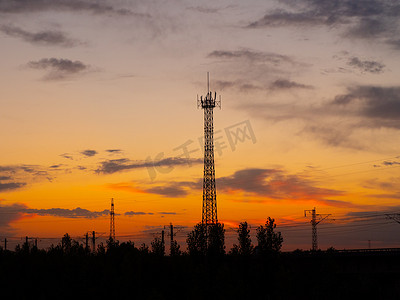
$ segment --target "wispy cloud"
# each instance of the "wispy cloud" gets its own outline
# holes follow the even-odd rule
[[[4,183],[0,182],[0,192],[4,192],[16,190],[21,188],[27,185],[25,184],[27,183],[16,182],[12,182]]]
[[[18,38],[24,41],[32,44],[50,46],[71,47],[82,44],[78,41],[68,37],[64,32],[53,30],[45,30],[37,32],[32,32],[28,31],[16,26],[10,25],[0,25],[0,31],[9,36],[12,37]]]
[[[164,185],[150,186],[150,187],[143,184],[138,187],[138,184],[128,182],[126,183],[118,183],[108,184],[107,187],[108,188],[115,190],[125,191],[135,193],[142,193],[153,194],[162,196],[170,198],[185,197],[189,194],[191,188],[193,188],[195,184],[191,182],[181,182],[165,183]]]
[[[127,211],[129,212],[125,212],[124,215],[127,216],[145,215],[154,215],[154,213],[150,212],[143,212]]]
[[[109,210],[97,211],[92,211],[78,207],[74,209],[53,208],[47,209],[35,209],[27,208],[23,210],[21,210],[21,213],[30,214],[34,214],[42,216],[51,216],[69,218],[95,218],[103,216],[109,215],[110,211]]]
[[[332,110],[333,109],[338,113],[345,111],[353,116],[358,116],[363,118],[359,121],[359,125],[369,127],[381,127],[400,128],[400,87],[359,86],[348,88],[348,93],[336,96],[330,104]]]
[[[275,65],[286,64],[297,65],[298,63],[292,57],[285,55],[269,52],[263,52],[257,51],[250,49],[242,49],[240,50],[215,50],[209,53],[208,56],[209,58],[228,59],[226,60],[237,59],[243,59],[247,60],[267,63]]]
[[[335,29],[339,29],[340,34],[346,38],[373,39],[380,40],[389,44],[393,43],[393,40],[399,37],[398,33],[400,10],[400,6],[396,1],[384,0],[373,0],[363,1],[341,0],[335,1],[323,0],[319,1],[311,0],[286,0],[278,2],[288,9],[279,8],[268,11],[264,16],[255,21],[249,23],[247,28],[285,27],[290,26],[300,28],[315,26],[324,26]]]
[[[353,57],[351,58],[350,58],[347,64],[360,70],[365,73],[369,73],[378,74],[383,72],[385,67],[385,65],[381,63],[376,61],[366,60],[362,60],[357,57]]]
[[[74,209],[55,208],[43,209],[38,209],[30,208],[26,205],[22,203],[5,204],[1,203],[4,202],[0,199],[0,230],[3,232],[12,232],[13,229],[10,224],[24,218],[27,218],[35,216],[49,216],[65,218],[84,218],[91,219],[109,215],[110,211],[109,210],[97,211],[92,211],[78,207]]]
[[[193,164],[198,164],[204,161],[201,159],[190,159],[173,157],[169,157],[158,161],[143,161],[141,160],[135,161],[125,158],[108,160],[101,162],[96,172],[102,174],[112,174],[118,172],[144,168],[178,166],[186,165],[190,163]]]
[[[299,89],[310,89],[314,88],[310,85],[307,85],[299,83],[285,79],[279,79],[277,80],[276,80],[270,84],[269,88],[273,90],[280,90]]]
[[[80,153],[87,157],[91,157],[95,156],[98,152],[96,150],[92,150],[88,149],[89,150],[85,150]]]
[[[75,76],[89,70],[90,66],[83,63],[79,61],[73,61],[68,59],[48,58],[44,58],[38,61],[32,61],[27,64],[28,67],[33,69],[46,70],[47,74],[44,77],[45,80],[60,80]]]
[[[324,200],[326,197],[339,196],[345,194],[341,191],[324,188],[316,187],[314,182],[300,176],[287,174],[283,171],[278,169],[244,169],[235,172],[233,175],[225,177],[218,178],[218,189],[224,191],[229,192],[240,191],[272,199],[303,199]]]
[[[10,14],[25,13],[39,12],[51,10],[58,11],[87,12],[96,15],[107,15],[130,16],[149,16],[146,14],[141,14],[125,8],[118,8],[111,4],[112,2],[103,1],[77,0],[36,0],[32,1],[16,0],[2,0],[0,3],[0,13],[6,13]]]

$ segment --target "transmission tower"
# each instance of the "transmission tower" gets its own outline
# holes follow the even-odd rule
[[[310,222],[312,226],[312,251],[314,251],[318,250],[317,230],[317,225],[325,219],[331,215],[332,214],[318,214],[316,213],[316,209],[314,206],[314,209],[310,210],[304,210],[305,217],[309,216],[311,213],[311,220]]]
[[[400,224],[400,214],[385,214],[387,218],[395,221],[396,222]]]
[[[214,147],[213,133],[213,109],[217,107],[221,108],[221,99],[217,100],[217,96],[215,91],[214,98],[212,93],[209,89],[209,73],[207,73],[207,94],[203,99],[202,95],[199,100],[197,97],[197,106],[202,108],[204,111],[204,160],[203,183],[203,193],[202,216],[202,224],[207,226],[218,222],[217,215],[216,188],[215,181]]]
[[[111,202],[110,219],[110,235],[109,237],[110,241],[115,241],[115,221],[114,204],[114,200],[115,199],[111,198]]]

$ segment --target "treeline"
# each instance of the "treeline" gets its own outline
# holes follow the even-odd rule
[[[265,224],[256,228],[257,241],[253,244],[250,238],[250,229],[246,222],[241,223],[237,229],[237,243],[230,249],[225,249],[225,231],[223,223],[208,227],[198,223],[186,237],[187,251],[182,251],[179,244],[174,242],[170,253],[166,253],[164,244],[160,238],[156,238],[148,245],[136,245],[130,241],[120,243],[111,239],[104,244],[98,244],[95,251],[65,234],[58,243],[45,250],[40,249],[26,242],[13,251],[0,250],[0,287],[6,298],[25,299],[67,299],[76,298],[101,299],[105,298],[120,299],[263,299],[400,299],[400,254],[376,255],[342,254],[333,250],[321,252],[299,251],[288,253],[281,253],[283,239],[273,219],[268,218]]]
[[[230,255],[257,255],[279,253],[282,247],[283,239],[281,233],[276,231],[276,224],[273,218],[268,217],[266,221],[265,225],[260,225],[256,230],[257,245],[254,246],[250,237],[250,229],[247,222],[240,223],[237,231],[238,237],[238,241],[230,250],[226,251],[225,240],[225,233],[224,224],[220,223],[206,225],[201,223],[197,224],[187,236],[186,242],[187,246],[187,251],[182,251],[181,247],[175,239],[170,244],[170,252],[166,254],[165,240],[156,236],[149,246],[143,243],[138,247],[131,241],[119,243],[120,242],[110,237],[105,244],[101,243],[97,245],[96,249],[90,249],[89,244],[84,244],[72,239],[68,233],[65,234],[57,245],[52,245],[47,249],[38,249],[37,244],[32,245],[27,239],[25,243],[16,246],[15,251],[18,254],[40,253],[74,255],[103,255],[107,253],[111,254],[119,251],[119,248],[124,251],[132,251],[138,254],[160,256],[168,255],[173,256],[187,255],[194,256],[218,256],[227,254]],[[0,251],[4,250],[0,246]]]

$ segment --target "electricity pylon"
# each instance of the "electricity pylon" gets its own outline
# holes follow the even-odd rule
[[[309,216],[311,212],[311,219],[310,223],[312,224],[312,251],[314,251],[318,250],[317,230],[317,225],[325,219],[331,215],[332,214],[318,214],[316,213],[316,209],[314,206],[314,209],[310,210],[304,210],[304,213],[305,217]]]

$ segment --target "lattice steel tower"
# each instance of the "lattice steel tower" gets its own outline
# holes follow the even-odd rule
[[[197,101],[197,107],[204,109],[204,160],[203,183],[203,194],[202,217],[202,224],[209,225],[218,223],[217,214],[216,189],[215,180],[214,150],[213,131],[213,109],[217,107],[221,108],[221,99],[217,100],[216,92],[212,94],[209,89],[209,75],[207,72],[207,94],[203,99],[203,95]]]
[[[111,198],[111,202],[110,219],[110,237],[109,237],[111,241],[115,241],[115,220],[114,215],[115,217],[114,208],[114,200],[115,199]]]
[[[311,220],[310,222],[312,226],[312,250],[317,252],[318,248],[317,229],[317,225],[331,215],[332,214],[318,214],[316,213],[316,209],[314,206],[314,209],[310,210],[306,210],[304,211],[305,217],[309,216],[310,212],[311,214]]]

